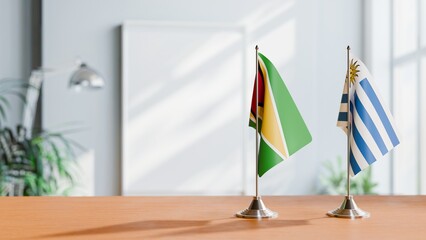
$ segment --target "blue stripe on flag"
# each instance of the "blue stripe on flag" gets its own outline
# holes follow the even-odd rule
[[[338,119],[338,121],[347,121],[348,119],[348,113],[346,112],[339,112]]]
[[[350,164],[352,169],[354,173],[355,176],[358,172],[362,171],[361,170],[357,162],[356,161],[352,152],[352,149],[350,152]]]
[[[360,81],[360,84],[369,98],[374,107],[378,114],[388,134],[388,135],[392,142],[393,146],[395,146],[399,144],[399,140],[391,124],[375,92],[369,82],[367,78],[364,78],[364,79]]]
[[[351,127],[354,140],[355,143],[365,159],[368,163],[369,164],[371,164],[376,161],[375,157],[374,156],[366,143],[359,132],[354,121],[352,121]],[[352,101],[350,107],[351,114],[353,114],[353,106]]]
[[[377,128],[374,123],[374,122],[361,102],[356,92],[355,92],[354,96],[355,100],[355,108],[363,122],[366,127],[374,139],[382,154],[383,155],[385,155],[388,151],[388,150]]]
[[[348,94],[342,94],[341,103],[347,103],[348,101]]]

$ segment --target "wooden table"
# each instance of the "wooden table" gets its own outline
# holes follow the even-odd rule
[[[355,220],[332,218],[325,216],[326,211],[336,208],[344,198],[340,196],[296,196],[280,197],[263,197],[265,204],[271,209],[279,212],[279,217],[271,220],[252,220],[240,219],[233,216],[237,211],[247,207],[252,197],[30,197],[0,198],[0,239],[151,239],[155,238],[176,239],[266,239],[354,239],[358,240],[371,239],[426,239],[426,196],[355,196],[356,201],[361,208],[371,213],[371,218]]]

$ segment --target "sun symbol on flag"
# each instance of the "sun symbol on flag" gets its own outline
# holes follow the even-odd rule
[[[358,77],[358,72],[360,72],[360,70],[358,70],[359,65],[360,66],[357,62],[356,60],[354,63],[354,59],[352,59],[350,65],[350,80],[353,85],[355,82],[355,78]]]

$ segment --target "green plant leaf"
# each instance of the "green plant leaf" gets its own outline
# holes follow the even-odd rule
[[[24,194],[29,196],[36,195],[54,195],[59,193],[59,183],[61,183],[61,188],[68,186],[73,187],[75,183],[75,179],[72,166],[78,166],[75,160],[74,149],[76,147],[71,140],[59,132],[53,132],[43,131],[43,134],[37,135],[31,138],[26,138],[22,141],[22,137],[15,136],[11,130],[7,129],[0,129],[0,188],[6,180],[2,180],[3,173],[10,169],[21,169],[18,171],[27,171],[24,180]],[[10,155],[12,160],[16,156],[21,156],[19,161],[11,161],[7,165],[3,165],[5,159],[1,152],[10,149]],[[19,143],[19,147],[11,146]],[[4,172],[1,167],[5,167]],[[67,186],[62,186],[63,183]],[[6,144],[1,143],[6,142]]]

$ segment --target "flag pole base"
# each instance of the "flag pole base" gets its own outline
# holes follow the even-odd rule
[[[272,211],[266,207],[262,200],[260,196],[256,197],[253,197],[253,199],[249,207],[246,209],[237,213],[236,212],[236,217],[243,218],[253,218],[257,219],[270,218],[276,218],[278,215],[278,213]]]
[[[352,195],[348,195],[350,196],[345,196],[345,198],[341,206],[338,208],[334,210],[327,212],[327,215],[331,217],[346,218],[354,219],[359,218],[366,218],[371,217],[369,213],[362,210],[357,206],[354,200]]]

